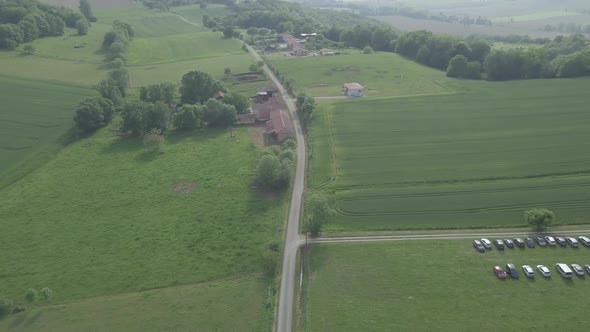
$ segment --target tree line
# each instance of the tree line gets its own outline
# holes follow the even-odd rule
[[[90,26],[89,21],[96,21],[96,17],[92,15],[90,5],[87,0],[80,0],[80,12],[63,7],[54,6],[38,2],[37,0],[0,0],[0,49],[14,50],[19,44],[29,42],[39,38],[54,36],[63,36],[65,27],[76,28],[79,32],[85,29],[86,34]]]

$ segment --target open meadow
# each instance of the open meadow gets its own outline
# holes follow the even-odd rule
[[[492,250],[481,254],[475,251],[470,240],[397,241],[382,243],[331,244],[314,245],[311,250],[309,265],[309,279],[305,289],[305,307],[302,331],[375,331],[520,330],[537,330],[578,329],[586,323],[586,299],[590,294],[590,277],[564,280],[555,270],[555,263],[590,264],[588,248],[547,248]],[[494,265],[505,267],[508,262],[516,265],[521,279],[499,280],[492,271]],[[552,271],[552,278],[543,278],[535,267],[535,279],[529,279],[523,275],[521,265],[529,265],[534,267],[539,264],[547,266]]]
[[[590,175],[589,162],[590,134],[586,125],[590,119],[586,111],[590,98],[587,93],[588,79],[572,80],[540,80],[497,83],[481,82],[464,82],[465,91],[451,95],[398,98],[367,98],[322,102],[314,115],[311,132],[312,144],[310,186],[335,192],[337,212],[336,221],[326,226],[326,231],[359,231],[428,228],[499,227],[523,225],[523,210],[543,206],[556,212],[558,223],[587,222],[590,211]]]
[[[381,52],[367,55],[362,54],[358,51],[352,51],[356,54],[350,54],[331,56],[285,57],[273,56],[272,64],[281,75],[292,80],[294,89],[299,92],[305,92],[315,97],[320,96],[341,96],[342,84],[349,82],[357,82],[365,87],[365,95],[370,96],[391,96],[447,93],[453,91],[443,73],[437,70],[416,64],[403,58],[397,54]]]
[[[270,331],[273,317],[274,283],[264,275],[265,267],[262,257],[271,242],[280,243],[287,200],[284,195],[257,192],[252,186],[256,161],[263,151],[255,145],[248,128],[235,128],[232,138],[227,130],[206,129],[192,134],[168,133],[159,153],[147,151],[141,140],[121,136],[118,130],[121,118],[92,136],[64,146],[62,140],[71,127],[76,104],[83,98],[98,95],[92,87],[107,75],[105,54],[100,50],[104,34],[115,19],[131,22],[137,32],[129,50],[130,96],[136,95],[139,87],[168,80],[176,83],[190,70],[202,70],[221,80],[226,66],[234,73],[247,72],[253,58],[243,51],[238,41],[222,39],[222,35],[188,23],[175,14],[151,11],[138,5],[122,8],[97,5],[98,22],[93,24],[87,36],[77,36],[71,28],[62,37],[38,39],[30,43],[36,48],[33,55],[20,55],[23,45],[15,52],[0,52],[0,85],[10,87],[0,91],[0,96],[7,106],[0,111],[0,213],[2,217],[0,295],[23,305],[26,289],[49,287],[54,291],[52,301],[26,305],[27,311],[0,322],[0,330],[78,331],[83,330],[134,331],[157,330],[217,330]],[[267,81],[227,86],[231,89],[252,94]],[[197,17],[200,10],[198,5],[180,8]]]

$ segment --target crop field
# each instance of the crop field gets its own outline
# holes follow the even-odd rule
[[[73,111],[78,101],[86,97],[94,95],[94,91],[87,88],[61,85],[36,81],[31,81],[15,78],[0,76],[0,99],[4,105],[0,111],[0,188],[17,178],[25,170],[35,166],[51,157],[60,147],[59,138],[71,127]],[[22,165],[23,160],[27,160],[31,163],[26,166]]]
[[[132,17],[126,20],[128,22],[134,26],[137,38],[154,37],[159,37],[180,34],[208,31],[207,29],[189,24],[187,22],[183,21],[176,15],[168,13],[160,13],[156,14],[152,14],[148,16],[144,15]]]
[[[431,228],[518,226],[523,224],[522,212],[528,208],[543,207],[553,209],[560,223],[587,222],[590,211],[590,134],[585,125],[590,119],[586,107],[590,100],[585,88],[590,82],[586,79],[574,80],[542,80],[498,83],[472,82],[464,86],[469,90],[452,95],[399,98],[384,98],[323,102],[315,114],[313,125],[310,186],[334,191],[336,197],[338,214],[335,222],[326,226],[328,231],[354,231]]]
[[[174,7],[172,11],[181,15],[190,21],[196,24],[202,24],[202,19],[205,14],[211,18],[214,17],[222,17],[228,14],[227,8],[225,5],[215,4],[208,4],[206,8],[202,9],[197,5],[184,6]]]
[[[357,54],[330,56],[316,56],[292,58],[287,58],[273,61],[272,65],[284,76],[293,80],[295,90],[299,92],[304,91],[313,96],[341,96],[342,84],[348,82],[357,82],[365,87],[365,95],[370,96],[391,96],[447,93],[454,90],[447,84],[449,82],[443,72],[426,67],[418,65],[395,54],[378,52],[370,55]]]
[[[0,326],[0,331],[73,331],[190,331],[198,327],[200,331],[261,331],[268,330],[269,323],[262,305],[266,291],[261,281],[250,276],[233,280],[216,281],[193,285],[170,287],[142,292],[100,297],[49,305],[40,309],[34,308],[20,315],[9,317]]]
[[[588,248],[559,248],[508,249],[503,252],[494,250],[481,254],[474,250],[469,240],[397,241],[384,243],[330,244],[315,245],[312,249],[310,259],[310,279],[307,291],[303,331],[378,331],[411,330],[415,331],[456,330],[459,323],[461,330],[536,330],[577,329],[585,323],[586,306],[584,301],[590,294],[590,277],[565,280],[558,275],[554,267],[555,263],[567,263],[590,264]],[[492,271],[494,265],[505,267],[507,263],[516,264],[520,274],[520,279],[499,280]],[[535,268],[535,279],[528,279],[523,275],[521,265],[546,265],[552,271],[552,278],[543,278]]]

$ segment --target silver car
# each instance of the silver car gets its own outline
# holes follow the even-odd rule
[[[584,272],[583,268],[580,265],[576,264],[571,264],[572,269],[577,276],[579,277],[583,277],[585,273]]]
[[[551,277],[551,273],[549,269],[545,266],[543,265],[537,265],[536,267],[540,272],[542,276],[547,277]]]
[[[487,249],[492,249],[492,246],[491,241],[490,241],[486,238],[481,238],[481,242],[483,246]]]
[[[530,278],[534,278],[534,273],[533,269],[529,266],[527,265],[523,265],[522,268],[524,272],[525,275]]]

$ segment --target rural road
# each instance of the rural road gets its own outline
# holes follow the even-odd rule
[[[524,237],[529,236],[535,236],[535,233],[531,232],[500,232],[496,233],[468,233],[446,234],[420,234],[390,235],[378,236],[380,235],[370,236],[346,237],[334,237],[309,239],[307,243],[327,243],[360,242],[372,242],[395,241],[420,240],[449,240],[472,239],[478,239],[483,237],[491,239],[496,238]],[[547,233],[553,236],[563,236],[563,237],[575,235],[590,235],[590,230],[572,230],[570,231],[555,232]]]
[[[263,69],[267,75],[279,90],[285,101],[291,116],[296,135],[297,148],[296,146],[297,162],[293,190],[286,231],[279,295],[277,322],[276,330],[279,332],[290,332],[292,328],[294,293],[296,274],[296,262],[297,252],[300,245],[298,230],[299,230],[299,224],[305,178],[306,154],[306,148],[303,133],[296,111],[295,105],[282,85],[271,70],[264,64]],[[249,45],[244,44],[257,61],[263,60]]]

